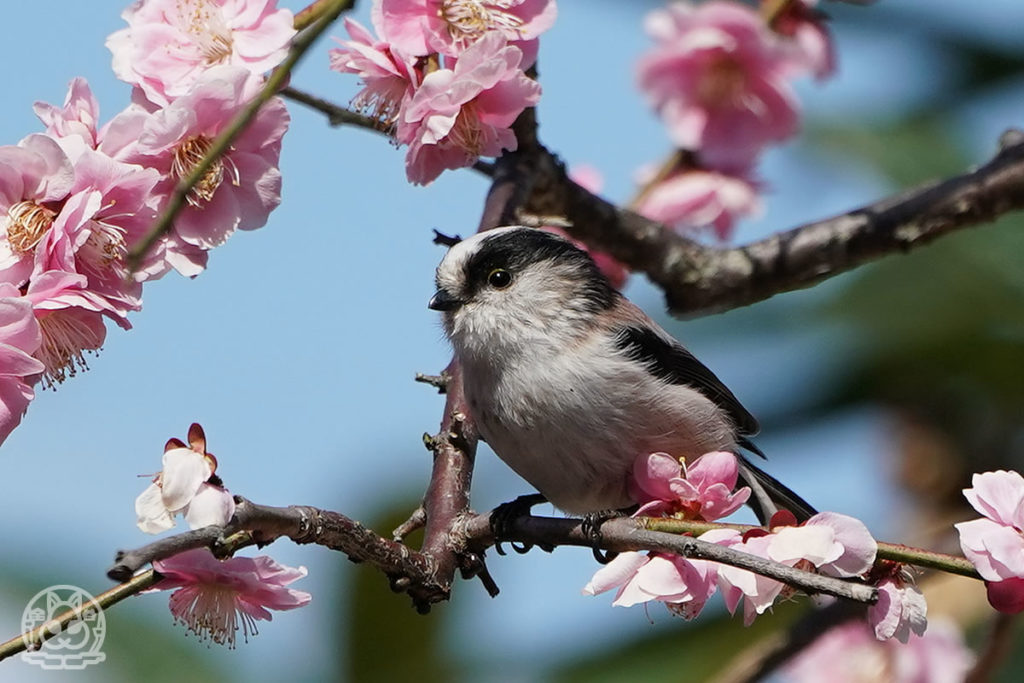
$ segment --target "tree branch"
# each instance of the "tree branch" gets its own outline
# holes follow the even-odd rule
[[[349,109],[290,86],[286,86],[279,91],[280,95],[326,115],[329,126],[336,127],[350,125],[366,129],[390,137],[387,132],[376,119]]]
[[[811,594],[820,593],[868,604],[877,602],[877,590],[872,586],[805,571],[737,550],[692,537],[651,530],[645,527],[644,518],[615,518],[601,525],[601,548],[617,552],[632,551],[654,551],[675,554],[688,558],[717,562],[741,568],[776,580]],[[511,521],[507,528],[508,536],[501,540],[524,542],[542,546],[566,546],[593,547],[593,537],[584,532],[581,519],[562,519],[524,515]],[[470,548],[481,548],[493,545],[495,541],[490,528],[489,516],[477,515],[466,520],[465,534]]]
[[[122,583],[98,595],[93,602],[87,602],[74,609],[68,610],[54,617],[33,630],[26,632],[0,644],[0,661],[26,650],[36,650],[47,640],[61,633],[67,624],[81,617],[86,610],[98,608],[103,610],[151,587],[160,578],[153,570],[149,570]],[[52,628],[55,621],[61,626],[60,630]]]
[[[904,545],[878,542],[876,559],[889,561],[942,571],[946,573],[982,580],[976,569],[967,558],[934,551],[925,550]],[[675,534],[688,534],[699,535],[713,529],[731,528],[743,533],[760,527],[745,525],[674,519],[675,518],[640,518],[647,529]]]
[[[365,562],[388,576],[394,589],[410,593],[419,608],[447,598],[458,561],[453,559],[450,566],[442,566],[446,556],[481,554],[496,543],[489,515],[467,512],[456,497],[446,502],[455,519],[418,552],[380,535],[340,513],[307,506],[276,507],[260,505],[239,497],[234,517],[225,527],[211,526],[170,536],[133,550],[118,552],[107,576],[117,581],[127,581],[148,564],[194,548],[207,547],[220,556],[230,555],[241,548],[253,544],[266,545],[284,536],[299,544],[317,544],[343,553],[356,562]],[[772,578],[809,593],[822,593],[864,603],[874,603],[877,593],[871,586],[800,570],[730,548],[688,536],[648,529],[644,518],[617,518],[603,523],[601,548],[618,552],[651,550],[728,564]],[[506,540],[540,545],[593,547],[593,538],[582,530],[582,520],[524,515],[509,521]],[[456,419],[450,440],[456,443],[461,439]],[[434,525],[440,525],[446,511],[437,509]],[[462,473],[454,472],[437,478],[439,483]],[[706,523],[709,528],[723,528],[731,525]]]
[[[492,596],[498,592],[482,561],[483,553],[497,542],[490,521],[492,513],[478,514],[468,511],[468,489],[473,454],[464,441],[466,424],[454,411],[441,435],[431,439],[435,457],[435,474],[425,500],[428,512],[424,545],[421,552],[382,536],[340,513],[307,506],[276,507],[259,505],[238,496],[235,514],[227,525],[207,527],[170,536],[133,550],[119,551],[107,576],[124,584],[102,594],[98,600],[103,608],[154,585],[153,572],[137,573],[151,563],[194,548],[207,547],[221,558],[252,544],[263,546],[285,536],[298,544],[316,544],[344,553],[353,562],[365,562],[387,576],[394,591],[409,593],[420,612],[449,597],[456,569],[462,570],[464,579],[477,575]],[[666,518],[615,518],[602,524],[600,548],[613,551],[656,551],[735,566],[781,582],[809,594],[824,594],[867,605],[877,601],[877,589],[854,579],[839,579],[795,568],[687,535],[722,528],[748,530],[757,527],[709,522],[688,522]],[[593,548],[593,537],[583,530],[583,520],[522,515],[506,523],[502,540],[546,547],[569,546]],[[931,553],[881,543],[890,557],[898,548],[903,557],[924,557],[924,566],[939,567]],[[26,649],[20,636],[0,645],[0,659]],[[793,646],[781,644],[772,649],[772,666],[785,659]],[[63,615],[64,623],[75,615]]]
[[[441,590],[431,581],[436,569],[428,557],[392,540],[381,537],[358,522],[338,513],[309,506],[274,507],[259,505],[239,497],[234,517],[225,527],[211,526],[168,537],[134,550],[117,552],[114,565],[106,573],[113,580],[125,581],[141,568],[153,562],[193,548],[208,547],[217,554],[225,554],[225,545],[232,545],[229,554],[242,547],[255,543],[263,546],[285,536],[298,544],[316,544],[342,552],[355,562],[366,562],[391,578],[414,577],[423,593]]]
[[[831,218],[809,223],[749,244],[732,248],[707,246],[604,200],[568,180],[560,163],[549,154],[543,163],[562,191],[533,199],[528,208],[539,215],[563,213],[571,225],[566,229],[572,236],[609,253],[632,268],[644,272],[665,291],[669,309],[676,315],[716,312],[757,302],[782,292],[807,287],[889,253],[905,252],[955,230],[990,222],[1008,212],[1024,209],[1024,133],[1012,129],[1001,137],[1001,150],[993,159],[974,170],[943,181],[925,184]]]
[[[461,555],[462,548],[453,544],[450,533],[457,519],[469,512],[469,498],[477,441],[475,429],[465,410],[460,369],[454,359],[443,373],[448,376],[444,413],[439,433],[431,439],[429,444],[434,456],[432,472],[423,503],[425,518],[424,540],[421,551],[434,561],[434,583],[440,590],[423,591],[411,585],[410,593],[419,612],[428,612],[431,603],[448,598],[456,569],[464,566],[469,572],[468,559]],[[483,563],[481,558],[471,558],[475,562]],[[478,572],[483,568],[475,567]]]
[[[599,197],[570,180],[563,164],[537,140],[535,110],[527,109],[516,123],[518,150],[504,153],[493,166],[480,161],[473,167],[494,177],[486,206],[502,207],[494,216],[485,215],[481,222],[502,225],[531,222],[529,216],[550,216],[573,237],[611,255],[635,271],[643,272],[665,292],[668,310],[679,317],[718,312],[758,302],[777,294],[807,287],[888,254],[908,251],[953,231],[990,222],[1004,214],[1024,208],[1024,132],[1009,129],[1001,138],[999,154],[981,167],[943,181],[928,183],[833,217],[815,221],[736,248],[709,246]],[[329,119],[344,109],[320,100]],[[678,153],[662,171],[678,164]],[[789,0],[777,0],[774,7],[783,8]]]
[[[447,598],[456,568],[460,569],[464,576],[478,576],[492,596],[497,594],[497,588],[487,572],[482,553],[467,552],[465,545],[452,538],[453,530],[458,522],[469,514],[470,490],[477,440],[476,430],[464,401],[461,372],[457,359],[453,359],[441,376],[447,376],[446,399],[440,432],[428,442],[434,454],[433,468],[422,506],[426,521],[422,551],[435,562],[435,582],[444,591],[421,593],[412,589],[413,600],[419,611],[426,612],[432,602]],[[533,109],[526,109],[512,126],[518,141],[518,152],[502,154],[493,167],[493,178],[477,230],[483,231],[512,222],[516,214],[529,195],[534,175],[528,160],[538,148],[536,140],[536,121]]]

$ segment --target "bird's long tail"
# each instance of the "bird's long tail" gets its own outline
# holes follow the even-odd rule
[[[772,516],[781,509],[790,510],[800,523],[817,514],[817,510],[797,494],[776,479],[759,468],[741,454],[737,454],[740,462],[740,475],[744,483],[752,489],[752,494],[747,504],[751,507],[762,524],[768,524]]]

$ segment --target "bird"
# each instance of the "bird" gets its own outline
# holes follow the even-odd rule
[[[742,449],[765,457],[749,438],[759,431],[758,422],[718,377],[672,336],[608,282],[589,254],[563,237],[534,227],[506,226],[475,234],[450,246],[435,272],[436,291],[427,306],[441,312],[442,326],[460,366],[465,403],[479,433],[499,457],[553,505],[567,514],[592,515],[633,506],[628,480],[637,456],[661,451],[689,462],[710,451],[729,451],[737,454],[741,479],[753,490],[749,504],[764,524],[778,509],[787,509],[802,521],[816,512],[805,500],[749,461]]]

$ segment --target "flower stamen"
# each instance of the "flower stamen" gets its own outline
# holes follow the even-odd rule
[[[233,50],[233,43],[231,30],[225,23],[219,8],[210,6],[205,0],[185,0],[178,5],[178,16],[180,28],[195,38],[199,51],[207,66],[211,66],[228,62]]]
[[[465,150],[467,154],[473,157],[478,157],[484,146],[483,132],[478,115],[472,102],[463,105],[454,124],[448,134],[449,141],[459,148]]]
[[[107,277],[112,273],[120,278],[128,275],[123,265],[127,253],[126,232],[124,228],[101,221],[94,220],[90,224],[90,230],[88,238],[79,250],[78,255],[85,269],[91,274],[99,278]]]
[[[522,19],[506,10],[519,4],[516,0],[444,0],[439,10],[439,15],[445,23],[448,32],[454,41],[466,44],[474,41],[489,30],[497,30],[507,33],[520,34],[523,23]]]
[[[175,149],[170,171],[171,175],[179,180],[188,177],[208,153],[212,145],[212,140],[204,135],[197,135],[187,139]],[[238,171],[222,156],[216,160],[190,190],[186,198],[189,204],[194,207],[201,207],[203,203],[211,201],[216,191],[224,179],[224,173],[226,165],[231,174],[233,184],[238,185]]]
[[[52,389],[69,377],[75,376],[78,371],[89,370],[84,355],[84,351],[97,351],[99,344],[95,332],[84,321],[73,315],[68,315],[65,308],[48,313],[38,320],[42,335],[42,344],[36,352],[35,356],[46,368],[42,375],[43,388]]]
[[[7,235],[8,240],[14,250],[19,253],[25,253],[31,251],[38,243],[53,224],[57,212],[47,208],[33,201],[21,201],[14,204],[8,209],[7,216],[8,220]]]
[[[198,636],[200,642],[208,640],[219,645],[226,645],[233,650],[236,645],[236,634],[241,627],[244,642],[248,642],[249,635],[257,635],[258,631],[254,618],[237,607],[238,590],[234,587],[212,583],[205,583],[186,587],[171,595],[170,606],[176,621]]]

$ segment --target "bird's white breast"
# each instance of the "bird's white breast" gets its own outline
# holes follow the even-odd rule
[[[632,504],[626,481],[637,456],[659,451],[690,460],[706,452],[734,447],[734,429],[726,416],[713,402],[686,386],[667,384],[649,374],[645,368],[619,354],[608,337],[596,336],[591,341],[560,347],[541,343],[519,354],[462,355],[464,387],[469,408],[483,437],[503,460],[557,507],[572,514],[622,508]]]

